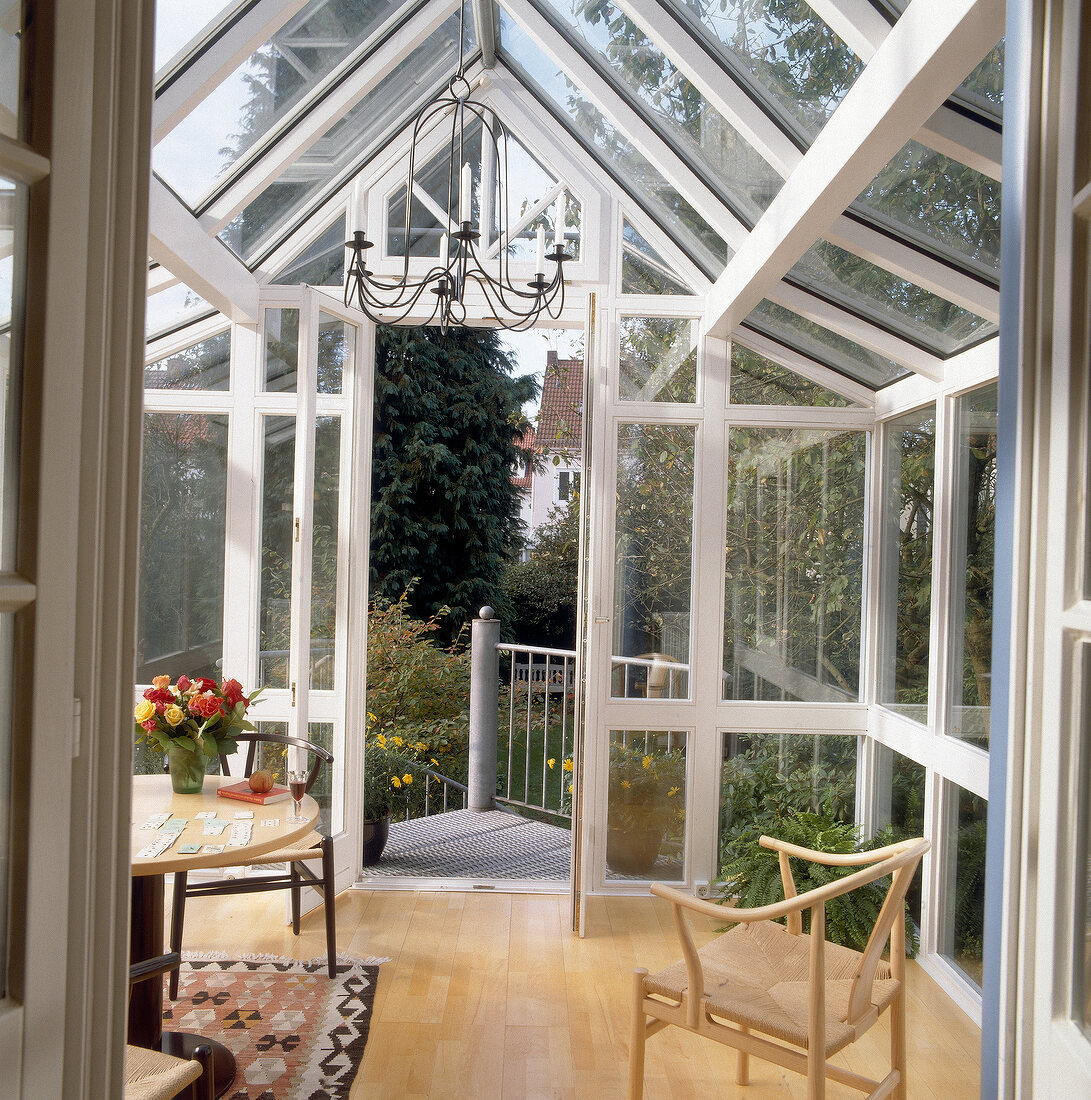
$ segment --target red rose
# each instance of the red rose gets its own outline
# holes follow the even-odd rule
[[[217,685],[216,681],[202,677],[195,682],[199,684],[199,689],[202,694],[208,691],[217,691]]]
[[[201,701],[201,713],[206,718],[210,718],[220,712],[221,708],[221,702],[219,698],[212,694],[207,694],[199,697]]]
[[[225,711],[233,709],[236,704],[241,701],[245,706],[249,706],[249,699],[244,696],[241,684],[237,680],[229,679],[222,684],[222,693],[226,704]]]
[[[177,685],[178,689],[182,692],[188,691],[192,683],[187,676],[182,675],[178,677]]]

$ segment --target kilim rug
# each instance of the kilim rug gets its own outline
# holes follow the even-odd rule
[[[164,1029],[197,1032],[219,1041],[234,1053],[237,1064],[236,1078],[225,1097],[231,1100],[346,1100],[362,1059],[369,1028],[380,961],[339,956],[334,979],[328,977],[324,958],[305,962],[264,955],[240,960],[186,956],[180,971],[179,999],[173,1003],[164,995]]]

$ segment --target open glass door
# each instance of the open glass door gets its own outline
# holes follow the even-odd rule
[[[360,861],[360,785],[350,779],[357,771],[350,729],[362,727],[365,660],[348,656],[365,653],[365,616],[350,615],[350,608],[367,606],[367,556],[349,548],[368,545],[373,326],[360,324],[342,305],[307,287],[297,304],[268,304],[263,311],[261,393],[256,396],[257,446],[261,448],[260,532],[257,625],[258,683],[266,689],[256,721],[260,729],[304,738],[329,750],[335,759],[332,768],[323,769],[312,793],[321,807],[320,829],[334,837],[337,891],[352,885]],[[317,892],[306,891],[304,911],[320,903]],[[281,770],[295,763],[291,756],[266,762]]]

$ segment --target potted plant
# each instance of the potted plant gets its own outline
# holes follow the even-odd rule
[[[419,764],[418,755],[424,743],[407,742],[402,736],[384,733],[373,724],[374,715],[368,714],[369,722],[364,744],[363,829],[363,866],[370,866],[379,861],[388,838],[391,817],[395,813],[406,814],[414,792],[415,779]]]
[[[215,756],[234,753],[237,747],[234,734],[240,731],[254,731],[255,727],[246,718],[247,711],[262,689],[256,690],[246,697],[239,682],[230,678],[219,684],[203,676],[192,680],[183,674],[174,685],[168,675],[156,676],[134,711],[136,740],[152,743],[166,754],[174,792],[182,794],[197,793],[201,790],[208,760]]]
[[[685,756],[681,749],[661,749],[647,742],[629,743],[615,741],[610,748],[606,861],[611,872],[628,875],[646,875],[654,867],[664,841],[672,826],[682,821],[684,813]]]

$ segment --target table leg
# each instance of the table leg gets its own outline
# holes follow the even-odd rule
[[[188,1059],[196,1046],[202,1043],[212,1047],[215,1085],[213,1094],[218,1098],[228,1091],[235,1077],[236,1065],[232,1052],[221,1043],[197,1034],[185,1032],[164,1032],[162,1028],[163,996],[162,977],[137,983],[130,991],[128,1026],[128,1043]],[[133,963],[164,954],[163,930],[164,918],[164,875],[148,875],[132,877],[130,958]]]

